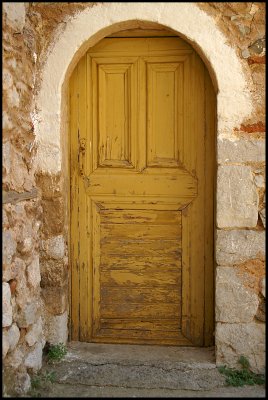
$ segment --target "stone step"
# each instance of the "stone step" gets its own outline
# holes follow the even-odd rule
[[[213,388],[224,386],[225,379],[218,371],[215,363],[213,359],[211,350],[204,349],[157,346],[116,345],[79,343],[81,344],[70,344],[68,348],[68,352],[64,359],[59,364],[55,364],[53,368],[56,374],[56,381],[62,384],[66,383],[71,384],[106,387],[107,386],[115,387],[151,389],[156,388],[168,389],[197,390],[209,390]]]

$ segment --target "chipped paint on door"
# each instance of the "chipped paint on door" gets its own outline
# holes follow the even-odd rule
[[[71,256],[72,260],[71,329],[73,340],[96,342],[172,344],[185,345],[208,345],[212,343],[213,320],[213,195],[215,100],[211,82],[203,63],[192,47],[177,37],[125,37],[103,39],[80,60],[70,79],[71,189]]]

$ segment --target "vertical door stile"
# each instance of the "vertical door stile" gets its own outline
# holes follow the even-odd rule
[[[88,339],[89,328],[88,297],[88,268],[89,256],[86,233],[87,231],[87,198],[85,188],[85,182],[84,178],[87,174],[87,164],[86,164],[88,144],[87,131],[87,67],[86,56],[84,56],[78,65],[78,76],[79,98],[78,116],[79,132],[79,145],[83,142],[85,143],[85,155],[83,155],[84,160],[83,167],[83,175],[79,174],[79,181],[78,185],[79,189],[79,225],[78,244],[80,251],[79,257],[80,275],[79,299],[80,303],[80,340],[84,341]]]
[[[78,192],[78,136],[77,138],[78,129],[78,67],[76,67],[71,77],[69,86],[70,102],[70,148],[71,158],[70,162],[71,184],[71,198],[70,203],[71,225],[71,247],[70,245],[71,255],[70,253],[72,270],[71,279],[71,315],[72,335],[71,333],[72,340],[79,340],[79,310],[80,306],[79,295],[79,258],[77,241],[73,240],[79,230],[78,224],[79,212],[78,214],[79,207],[78,203],[79,199]]]

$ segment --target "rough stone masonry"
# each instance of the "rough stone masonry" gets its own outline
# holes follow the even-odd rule
[[[65,174],[61,172],[53,174],[37,168],[36,157],[38,150],[35,113],[36,101],[42,82],[42,74],[53,45],[78,13],[94,10],[96,16],[102,13],[101,7],[113,7],[99,3],[9,3],[3,4],[3,178],[3,284],[3,340],[4,394],[23,395],[30,387],[30,375],[42,367],[42,351],[46,342],[55,343],[67,341],[69,260],[68,255],[68,223]],[[237,366],[239,354],[247,356],[254,370],[260,372],[264,371],[265,349],[265,285],[264,250],[265,228],[265,153],[264,149],[265,131],[265,3],[259,2],[225,3],[191,3],[197,14],[210,16],[217,30],[223,34],[229,47],[234,49],[248,83],[250,100],[253,105],[252,113],[240,123],[235,124],[225,137],[217,137],[217,204],[216,208],[215,269],[216,280],[215,339],[217,365]],[[143,7],[155,7],[155,22],[164,9],[162,3],[149,4]],[[56,155],[59,150],[52,147],[51,153]],[[224,70],[228,71],[228,65],[221,65]],[[198,26],[199,33],[202,37],[202,27]],[[132,3],[123,7],[134,7]],[[217,42],[213,46],[217,53]]]

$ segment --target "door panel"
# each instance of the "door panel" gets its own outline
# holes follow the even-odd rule
[[[205,304],[205,298],[211,299],[211,289],[206,289],[205,278],[212,282],[213,268],[205,266],[206,256],[211,266],[214,258],[207,255],[212,252],[213,230],[206,227],[213,214],[213,201],[205,202],[209,195],[213,199],[213,186],[206,184],[206,174],[209,178],[213,172],[206,170],[205,141],[213,141],[213,122],[210,116],[210,131],[206,132],[206,113],[212,113],[213,103],[206,101],[208,94],[213,95],[203,63],[191,47],[179,38],[141,38],[108,38],[101,41],[80,60],[70,79],[71,180],[71,185],[72,329],[72,339],[96,342],[202,345],[211,343],[211,304]],[[204,338],[204,325],[207,331],[210,338]],[[209,271],[210,277],[205,277],[205,271]]]

